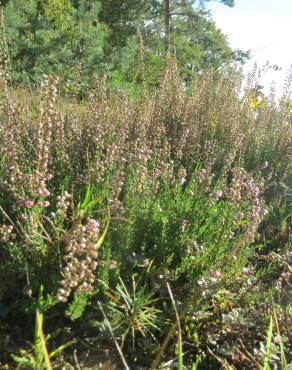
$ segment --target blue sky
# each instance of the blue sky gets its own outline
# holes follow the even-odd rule
[[[246,50],[251,50],[252,59],[245,68],[245,70],[251,69],[254,63],[257,62],[259,66],[263,66],[268,60],[271,65],[276,64],[283,68],[281,72],[270,72],[263,78],[262,82],[267,90],[272,80],[276,83],[276,88],[279,94],[289,67],[292,63],[292,0],[235,0],[235,8],[230,8],[225,6],[218,1],[214,1],[207,3],[207,8],[211,10],[214,19],[217,25],[228,37],[230,45],[234,48],[240,48]]]

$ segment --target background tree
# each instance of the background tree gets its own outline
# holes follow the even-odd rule
[[[210,13],[202,8],[195,7],[196,1],[178,0],[152,0],[148,1],[140,0],[125,1],[109,0],[102,0],[102,9],[100,15],[101,22],[105,23],[111,31],[110,42],[110,47],[107,52],[109,63],[115,74],[125,70],[123,51],[131,49],[132,63],[127,57],[127,65],[133,69],[138,68],[137,57],[139,53],[137,29],[141,30],[143,38],[145,54],[144,58],[145,64],[145,77],[148,84],[155,85],[165,67],[165,53],[169,52],[176,57],[178,64],[186,80],[193,72],[211,66],[217,68],[224,63],[235,60],[243,62],[249,55],[241,51],[231,49],[224,34],[218,29],[210,17]],[[130,73],[127,69],[127,73],[118,73],[119,78],[126,78],[130,75],[135,76],[135,72]],[[225,5],[234,6],[233,0],[221,0]],[[198,6],[203,4],[199,2]]]
[[[10,0],[4,8],[5,20],[5,30],[11,62],[12,81],[26,83],[35,83],[43,73],[58,74],[71,90],[74,80],[78,79],[78,86],[85,90],[92,78],[100,73],[105,73],[109,76],[112,85],[130,90],[137,89],[143,80],[148,87],[156,87],[165,67],[165,54],[169,52],[175,57],[185,81],[189,80],[193,72],[210,67],[217,69],[228,61],[237,60],[243,62],[248,55],[240,51],[231,49],[223,33],[217,29],[208,12],[202,8],[193,0],[41,0]],[[225,5],[232,6],[234,0],[221,0]]]
[[[43,73],[52,74],[57,74],[64,80],[68,81],[73,77],[76,66],[81,66],[82,75],[87,78],[98,70],[99,66],[102,61],[104,41],[106,32],[98,20],[98,13],[101,5],[97,2],[93,2],[89,7],[85,0],[80,0],[78,8],[74,8],[70,0],[10,0],[5,9],[5,30],[7,37],[13,81],[31,83],[37,81]]]

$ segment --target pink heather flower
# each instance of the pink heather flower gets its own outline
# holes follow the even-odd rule
[[[37,202],[37,205],[41,207],[49,207],[50,206],[50,202],[48,201],[41,201]]]
[[[203,168],[198,172],[202,175],[206,175],[207,174],[207,170]]]
[[[40,189],[39,191],[40,195],[45,196],[43,197],[47,197],[51,195],[51,194],[48,189],[44,188],[45,189]]]
[[[87,228],[90,230],[97,228],[99,228],[99,223],[94,219],[90,219],[87,225]]]
[[[110,270],[113,270],[117,268],[117,261],[115,260],[110,260],[109,267]]]
[[[28,200],[20,199],[16,201],[16,202],[19,207],[30,208],[34,205],[34,202],[32,200]]]
[[[220,277],[221,276],[221,272],[217,270],[209,269],[208,274],[210,278],[216,279]]]
[[[215,192],[214,197],[215,195],[215,200],[219,200],[223,195],[223,193],[220,189],[220,191]]]
[[[24,200],[22,204],[22,206],[26,208],[30,208],[33,207],[34,203],[32,200]]]
[[[50,196],[50,191],[49,190],[45,188],[42,192],[43,196],[47,197]]]
[[[181,180],[181,185],[183,186],[186,182],[187,181],[185,177],[184,176]]]
[[[292,275],[292,273],[290,272],[285,272],[281,274],[282,279],[286,280],[288,282],[290,278]]]

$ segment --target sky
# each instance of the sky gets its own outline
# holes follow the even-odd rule
[[[211,11],[213,19],[217,25],[228,38],[231,47],[246,50],[250,50],[252,58],[244,69],[246,71],[251,70],[255,62],[262,67],[268,60],[270,65],[276,64],[283,69],[277,72],[271,70],[262,78],[261,83],[265,86],[264,90],[267,92],[272,81],[274,80],[277,94],[281,93],[285,78],[292,63],[292,0],[235,0],[235,6],[232,8],[226,6],[217,1],[207,2],[207,8]]]

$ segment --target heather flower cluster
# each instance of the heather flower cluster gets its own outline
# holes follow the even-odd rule
[[[58,212],[62,214],[66,214],[66,212],[70,205],[70,200],[72,197],[72,195],[66,191],[63,194],[58,196],[57,199],[57,206]]]
[[[248,240],[253,241],[254,236],[260,224],[264,217],[267,213],[267,211],[264,207],[263,201],[260,196],[260,188],[251,177],[245,183],[245,187],[247,194],[247,196],[251,198],[253,202],[253,205],[250,210],[247,216],[249,222],[247,226],[245,231],[245,235]]]
[[[246,171],[242,168],[235,168],[231,170],[232,176],[232,182],[230,187],[229,188],[228,198],[229,198],[231,202],[238,204],[240,204],[240,202],[242,198],[242,189],[244,188],[246,180],[247,175]]]
[[[36,160],[38,168],[42,173],[47,173],[49,161],[50,161],[50,153],[52,137],[53,125],[55,121],[56,112],[55,111],[57,94],[57,90],[58,78],[51,76],[43,75],[43,79],[41,87],[43,92],[45,104],[42,108],[41,106],[40,118],[36,140]]]
[[[242,168],[234,168],[231,170],[232,176],[231,186],[227,188],[226,194],[229,200],[233,203],[239,208],[243,204],[246,202],[250,203],[249,210],[244,213],[241,211],[237,214],[234,220],[234,226],[238,225],[245,216],[248,221],[244,228],[244,237],[242,241],[249,242],[253,242],[256,232],[260,224],[267,212],[264,206],[263,202],[261,198],[261,188],[249,174]]]
[[[51,151],[53,124],[55,120],[55,111],[58,79],[57,78],[44,75],[42,85],[42,101],[35,119],[37,125],[28,126],[27,122],[23,122],[22,113],[21,109],[17,111],[13,110],[13,115],[9,123],[10,126],[4,134],[4,153],[8,160],[8,166],[7,177],[4,183],[7,189],[12,193],[16,206],[23,208],[32,208],[33,206],[46,207],[50,206],[50,201],[47,199],[51,196],[47,184],[53,176],[49,170],[49,166],[51,159]],[[27,147],[32,148],[26,155]],[[19,141],[19,136],[24,138]]]
[[[48,174],[43,173],[38,170],[34,170],[31,174],[26,174],[18,168],[11,173],[10,180],[7,186],[10,190],[15,200],[16,206],[24,208],[32,208],[33,206],[48,207],[51,203],[47,200],[50,196],[50,192],[47,188],[47,182],[52,179],[52,174],[46,173]]]
[[[206,168],[201,168],[203,169],[198,170],[196,176],[197,182],[203,186],[206,191],[208,191],[210,188],[212,181],[214,175],[210,172],[210,170]]]
[[[74,227],[68,234],[68,240],[66,241],[65,252],[63,259],[65,264],[61,271],[63,278],[59,283],[61,286],[58,291],[57,296],[57,300],[61,302],[66,302],[72,290],[75,289],[78,291],[85,291],[89,292],[93,290],[93,286],[95,279],[95,271],[98,264],[97,260],[98,256],[98,247],[97,243],[100,229],[99,224],[95,219],[91,219],[84,225],[81,224]]]
[[[6,242],[12,240],[14,240],[16,238],[16,234],[13,231],[13,226],[3,224],[5,225],[0,225],[0,241],[2,241]]]

